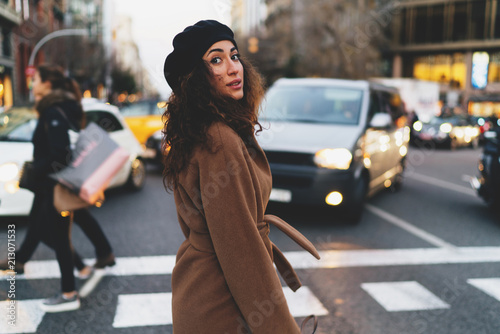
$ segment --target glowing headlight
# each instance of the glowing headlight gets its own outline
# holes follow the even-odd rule
[[[318,166],[331,169],[340,169],[347,170],[349,167],[352,160],[352,155],[347,149],[343,149],[336,148],[338,149],[324,149],[319,151],[315,154],[314,161]]]
[[[452,130],[452,125],[449,123],[444,123],[440,125],[440,131],[444,133],[450,133]]]
[[[18,165],[15,163],[8,162],[10,163],[5,163],[1,165],[0,166],[0,182],[5,182],[9,181],[14,180],[18,177],[19,169]]]
[[[413,125],[413,129],[416,131],[420,131],[422,130],[422,126],[423,126],[421,121],[416,121]]]

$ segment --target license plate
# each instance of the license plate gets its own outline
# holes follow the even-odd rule
[[[271,192],[270,199],[272,201],[288,203],[291,202],[292,196],[292,195],[291,191],[282,189],[273,188]]]
[[[423,133],[421,134],[420,135],[420,139],[425,140],[431,140],[432,138],[433,137],[429,134],[425,134]]]

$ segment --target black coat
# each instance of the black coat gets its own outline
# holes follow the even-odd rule
[[[37,181],[35,192],[47,190],[53,187],[56,183],[47,176],[58,171],[67,166],[71,160],[71,154],[70,139],[68,133],[68,129],[79,130],[83,121],[83,111],[81,105],[72,94],[59,90],[55,90],[46,96],[37,104],[36,108],[39,113],[39,119],[32,138],[33,148],[33,159],[34,171]]]

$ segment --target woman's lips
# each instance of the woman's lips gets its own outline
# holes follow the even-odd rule
[[[233,89],[238,90],[242,88],[242,80],[240,79],[236,79],[238,80],[234,80],[228,84],[226,85],[230,88]]]

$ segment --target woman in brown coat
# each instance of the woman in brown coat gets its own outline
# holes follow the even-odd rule
[[[272,187],[271,173],[264,153],[255,140],[255,127],[260,128],[257,118],[258,106],[263,95],[261,79],[252,67],[239,56],[233,33],[228,27],[216,21],[207,20],[188,27],[173,39],[174,50],[165,60],[165,78],[173,90],[165,113],[164,146],[170,150],[165,157],[165,179],[167,187],[174,192],[179,222],[186,239],[180,247],[172,277],[173,307],[173,329],[175,334],[219,334],[252,333],[294,334],[301,332],[288,308],[274,263],[285,281],[294,291],[300,287],[300,281],[280,251],[269,239],[269,224],[274,224],[319,259],[318,254],[313,245],[297,231],[276,216],[264,215]]]

